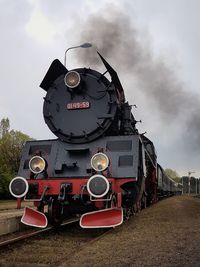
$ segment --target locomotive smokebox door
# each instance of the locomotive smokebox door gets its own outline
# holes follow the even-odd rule
[[[55,79],[52,83],[46,82],[50,88],[46,89],[47,94],[44,100],[43,113],[45,121],[51,131],[62,140],[69,143],[86,143],[96,139],[104,134],[111,125],[116,115],[117,107],[117,100],[115,90],[112,83],[104,76],[98,72],[90,69],[83,68],[77,69],[63,73],[64,71],[61,67],[61,74]]]

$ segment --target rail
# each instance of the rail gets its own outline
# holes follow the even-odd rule
[[[30,237],[35,236],[42,233],[47,232],[55,228],[56,227],[50,226],[44,229],[37,230],[30,233],[27,233],[23,235],[13,238],[0,242],[0,247],[6,246],[17,242],[20,241],[24,240]],[[63,226],[74,223],[79,221],[79,218],[74,218],[70,219],[62,223],[60,226]]]

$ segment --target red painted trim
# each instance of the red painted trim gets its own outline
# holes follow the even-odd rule
[[[22,199],[21,198],[17,198],[17,209],[21,209],[21,205]]]
[[[86,185],[88,180],[90,177],[87,178],[81,178],[77,179],[77,178],[56,179],[38,180],[27,180],[29,184],[37,182],[39,186],[39,190],[38,194],[40,195],[43,193],[45,186],[48,186],[49,188],[48,193],[47,191],[46,195],[59,195],[60,191],[60,187],[62,183],[72,183],[72,191],[70,194],[74,195],[75,194],[80,194],[82,191],[82,187]],[[135,178],[112,178],[108,178],[108,181],[112,183],[112,191],[115,192],[122,192],[122,189],[119,187],[125,183],[132,181],[135,181],[136,183],[137,179]]]
[[[117,193],[117,207],[120,208],[122,203],[122,194],[121,193]]]
[[[102,201],[96,201],[95,204],[96,208],[101,209],[105,208],[104,207],[104,202]]]
[[[35,210],[29,207],[25,207],[23,215],[21,219],[21,222],[27,225],[36,227],[45,228],[47,226],[48,222],[47,217],[41,212]]]
[[[121,225],[123,222],[123,210],[122,208],[118,209],[114,208],[108,208],[110,209],[105,209],[97,211],[95,211],[83,214],[80,219],[80,226],[83,228],[100,228],[115,227]]]

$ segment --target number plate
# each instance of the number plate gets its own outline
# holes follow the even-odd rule
[[[90,108],[90,103],[88,102],[76,102],[72,103],[68,103],[67,105],[67,109],[69,110],[80,109],[86,109]]]

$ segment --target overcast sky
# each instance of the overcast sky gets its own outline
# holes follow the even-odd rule
[[[137,104],[138,108],[132,111],[138,120],[142,119],[142,124],[138,125],[140,132],[147,131],[147,137],[151,138],[156,147],[159,162],[165,168],[173,168],[183,175],[190,171],[200,171],[200,114],[200,95],[199,91],[200,77],[199,73],[200,65],[200,35],[199,31],[200,19],[199,13],[200,5],[199,0],[170,0],[166,1],[154,0],[127,0],[123,1],[115,0],[111,1],[75,0],[0,0],[0,30],[1,34],[0,53],[1,64],[0,81],[0,118],[9,117],[12,128],[19,130],[37,139],[55,138],[44,123],[42,111],[44,92],[39,86],[42,79],[51,62],[56,58],[63,62],[65,48],[80,44],[80,40],[88,42],[92,41],[95,47],[99,48],[103,55],[109,43],[98,39],[110,36],[110,29],[106,32],[105,22],[110,20],[115,25],[119,25],[120,33],[118,37],[120,56],[105,52],[107,59],[117,71],[125,90],[126,97],[130,104]],[[79,67],[84,62],[77,59],[77,49],[67,54],[67,68]],[[136,58],[132,65],[130,60]],[[94,49],[89,52],[94,54]],[[162,90],[166,83],[166,88]],[[117,47],[115,49],[117,55]]]

